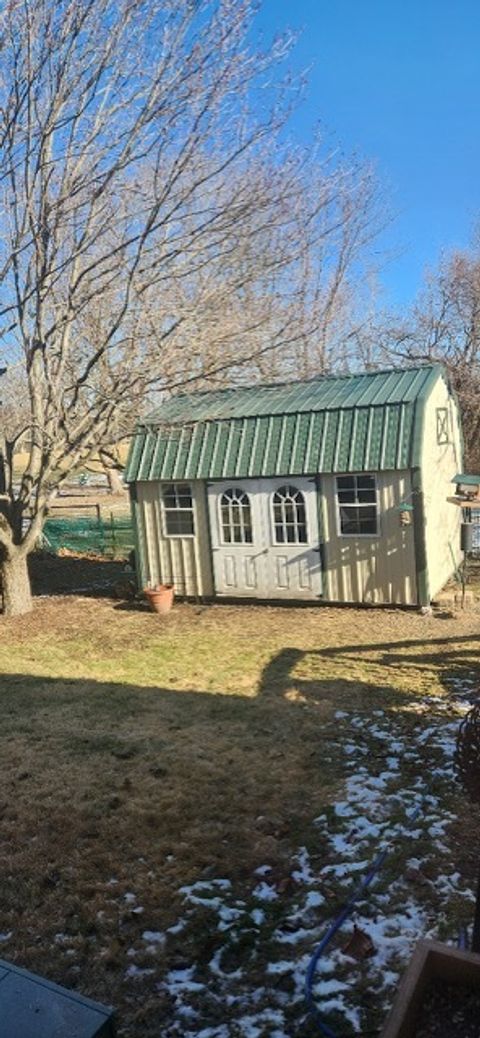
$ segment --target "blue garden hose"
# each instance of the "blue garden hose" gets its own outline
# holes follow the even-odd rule
[[[316,968],[319,960],[332,939],[339,930],[350,914],[355,904],[371,883],[375,876],[381,868],[388,854],[389,848],[395,841],[392,840],[389,846],[380,851],[374,859],[370,867],[354,889],[352,894],[317,946],[308,966],[305,984],[305,995],[308,1011],[315,1018],[321,1033],[327,1038],[340,1038],[322,1019],[314,999],[313,986]],[[409,817],[408,822],[410,826],[415,822],[422,810],[419,804]]]

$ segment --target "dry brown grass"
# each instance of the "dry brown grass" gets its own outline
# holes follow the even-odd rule
[[[291,855],[300,844],[310,845],[313,818],[335,799],[344,778],[329,723],[343,706],[367,715],[374,707],[404,711],[406,725],[416,723],[408,705],[422,692],[444,694],[451,678],[478,667],[479,632],[477,615],[440,619],[393,611],[178,605],[164,620],[141,609],[121,609],[108,599],[38,599],[33,615],[18,621],[0,621],[2,791],[0,797],[0,932],[13,934],[1,947],[4,957],[119,1007],[121,1035],[159,1037],[165,1007],[151,986],[125,982],[128,949],[138,947],[143,930],[163,930],[179,916],[178,888],[203,876],[229,877],[241,889],[256,867],[269,860],[279,877],[288,877]],[[182,960],[177,945],[170,954],[169,966]],[[205,954],[200,931],[196,955]]]

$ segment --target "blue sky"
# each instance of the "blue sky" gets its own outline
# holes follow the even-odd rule
[[[441,250],[468,245],[472,225],[480,216],[480,0],[316,0],[264,0],[258,24],[268,32],[289,26],[303,30],[292,61],[297,69],[312,65],[307,101],[295,115],[291,129],[300,140],[308,140],[319,122],[348,150],[374,160],[396,218],[383,243],[394,254],[382,276],[386,303],[405,305],[416,295],[425,265],[434,264]]]

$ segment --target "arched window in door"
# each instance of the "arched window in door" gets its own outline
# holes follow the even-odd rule
[[[305,501],[302,492],[292,485],[285,485],[278,488],[273,497],[273,510],[274,540],[276,544],[303,544],[308,542]]]
[[[228,488],[221,496],[220,501],[221,529],[223,543],[251,544],[253,542],[250,501],[248,494],[239,487]]]

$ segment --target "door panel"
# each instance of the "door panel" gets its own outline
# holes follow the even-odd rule
[[[303,477],[293,477],[281,480],[264,480],[264,501],[265,525],[268,532],[268,544],[267,565],[270,597],[287,597],[300,600],[317,599],[322,593],[321,558],[319,548],[319,536],[316,486],[314,481]]]
[[[250,597],[265,597],[266,576],[265,571],[265,547],[263,529],[263,521],[258,480],[241,480],[211,484],[208,488],[208,499],[211,531],[215,590],[217,594]]]
[[[278,555],[276,558],[276,586],[279,588],[288,589],[289,585],[288,578],[288,560],[286,556]]]

